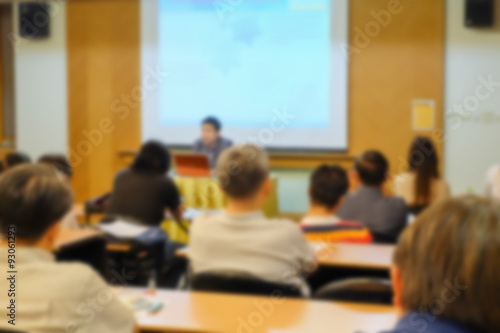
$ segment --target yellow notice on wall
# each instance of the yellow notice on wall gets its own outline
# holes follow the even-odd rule
[[[432,131],[435,127],[435,100],[414,100],[413,103],[413,127],[412,125],[414,131]]]

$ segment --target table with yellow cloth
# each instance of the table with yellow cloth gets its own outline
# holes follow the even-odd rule
[[[183,202],[185,207],[203,210],[219,210],[224,208],[226,200],[227,199],[214,178],[196,177],[176,177],[174,180],[183,198]],[[175,221],[171,220],[165,220],[162,225],[163,229],[168,233],[170,240],[187,244],[189,240],[187,233],[179,227]],[[263,210],[266,216],[270,218],[278,216],[279,212],[277,189],[277,179],[272,177],[272,189],[271,194],[266,202]],[[186,220],[181,223],[189,230],[190,221]]]

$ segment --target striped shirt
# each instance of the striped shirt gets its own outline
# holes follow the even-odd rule
[[[300,226],[305,235],[306,239],[311,242],[325,242],[372,243],[372,236],[369,230],[361,223],[357,222],[341,221],[337,216],[326,216],[322,217],[305,217],[300,224]]]

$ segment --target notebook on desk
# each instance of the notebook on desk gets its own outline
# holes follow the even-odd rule
[[[211,173],[210,169],[208,156],[203,154],[175,154],[174,157],[174,163],[176,168],[176,172],[178,176],[185,177],[210,177]]]

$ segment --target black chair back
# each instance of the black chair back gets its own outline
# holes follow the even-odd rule
[[[63,246],[55,253],[57,261],[64,262],[74,262],[74,261],[86,263],[96,270],[104,279],[107,274],[106,247],[106,240],[102,237],[97,236],[78,242]]]
[[[410,213],[414,215],[416,217],[418,216],[425,210],[430,206],[428,205],[413,205],[408,207]]]
[[[91,215],[93,214],[97,214],[101,215],[106,213],[106,209],[108,206],[111,195],[112,194],[108,193],[92,199],[87,200],[85,203],[84,208],[86,223],[89,225],[91,221]]]
[[[292,297],[297,298],[302,297],[300,290],[295,286],[285,284],[281,284],[267,281],[257,278],[250,274],[232,271],[214,271],[212,272],[207,272],[194,275],[191,281],[191,289],[197,291],[228,293],[251,295],[276,296],[285,297]]]
[[[394,236],[387,235],[374,232],[372,232],[373,242],[377,244],[396,244],[397,242],[397,238]]]
[[[107,269],[108,267],[107,281],[112,284],[123,284],[117,276],[125,274],[130,277],[127,283],[133,286],[147,286],[151,277],[152,273],[156,273],[157,282],[159,285],[164,273],[165,268],[165,248],[168,242],[168,237],[162,229],[158,227],[151,227],[149,231],[144,234],[133,239],[118,239],[106,234],[107,246]]]
[[[385,279],[355,278],[331,283],[319,289],[314,296],[315,299],[324,300],[348,302],[392,305],[393,293],[390,280]]]

